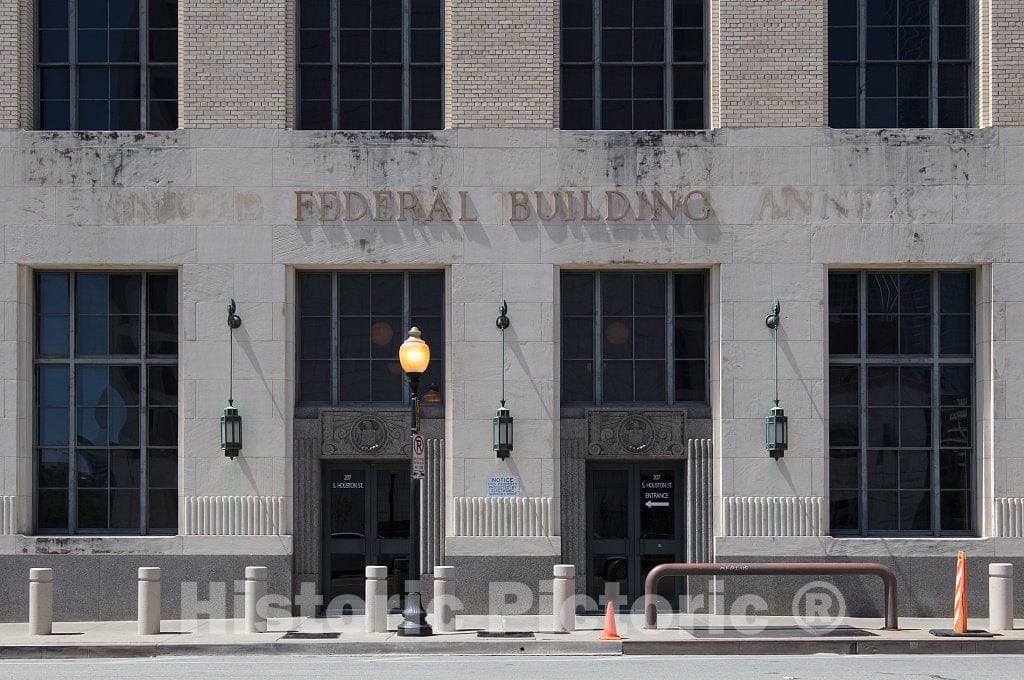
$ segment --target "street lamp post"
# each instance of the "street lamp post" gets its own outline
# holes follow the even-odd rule
[[[420,565],[420,478],[411,467],[410,474],[410,511],[409,533],[410,552],[408,562],[407,589],[405,606],[403,612],[403,620],[398,627],[398,636],[420,637],[433,635],[431,627],[426,621],[426,613],[422,606],[420,587],[421,570]],[[421,376],[427,369],[430,358],[429,346],[422,340],[419,328],[413,327],[409,332],[409,337],[404,341],[399,350],[399,360],[409,382],[411,402],[410,445],[410,462],[412,462],[414,440],[419,432],[418,388]]]

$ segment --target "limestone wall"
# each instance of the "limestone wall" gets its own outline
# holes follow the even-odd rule
[[[483,496],[488,475],[520,475],[522,496],[541,499],[550,516],[542,536],[459,536],[448,526],[450,554],[560,554],[558,272],[561,267],[707,267],[711,274],[711,399],[716,533],[736,541],[773,531],[729,531],[722,518],[727,506],[735,526],[753,526],[744,508],[767,508],[789,535],[813,536],[827,531],[825,284],[828,267],[970,266],[977,269],[977,446],[979,526],[983,535],[1015,531],[1024,490],[1024,401],[1019,393],[1024,366],[1024,191],[1024,129],[883,132],[759,128],[696,133],[564,133],[547,130],[462,130],[427,134],[201,130],[145,134],[0,132],[3,335],[0,350],[5,395],[0,423],[0,493],[18,534],[32,530],[31,268],[177,267],[181,283],[181,497],[256,497],[291,508],[295,268],[439,267],[450,270],[447,345],[446,419],[447,495],[457,499]],[[763,451],[763,419],[773,394],[771,342],[763,318],[776,297],[781,300],[780,393],[790,421],[791,447],[778,462]],[[218,419],[228,391],[226,301],[233,296],[243,319],[235,355],[235,400],[245,420],[245,451],[234,463],[225,459],[218,446]],[[506,463],[491,452],[490,420],[497,403],[501,340],[493,321],[502,298],[509,302],[507,400],[516,418],[516,451]],[[385,204],[355,220],[319,210],[322,195],[348,191]],[[514,207],[540,190],[545,211],[558,191],[572,191],[576,217],[543,219]],[[639,190],[649,202],[655,191],[686,201],[670,216],[636,218]],[[609,191],[625,194],[633,211],[622,219],[608,213]],[[266,525],[278,534],[291,534],[287,516]],[[450,211],[423,212],[441,193]],[[251,536],[252,540],[284,545],[277,537]],[[11,551],[17,538],[4,536],[0,546]],[[997,505],[1003,518],[997,532],[992,519]]]

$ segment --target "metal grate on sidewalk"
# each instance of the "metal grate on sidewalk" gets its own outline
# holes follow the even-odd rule
[[[516,631],[506,631],[502,632],[492,631],[478,631],[477,637],[482,638],[534,638],[534,633],[525,631],[518,632]]]

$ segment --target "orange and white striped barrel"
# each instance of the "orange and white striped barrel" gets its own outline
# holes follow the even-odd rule
[[[954,633],[966,633],[968,629],[967,618],[966,577],[966,560],[964,551],[958,551],[955,583],[954,612],[953,629]]]

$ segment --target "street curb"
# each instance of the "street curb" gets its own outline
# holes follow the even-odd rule
[[[843,655],[902,654],[1024,654],[1024,640],[1016,639],[1005,640],[900,639],[882,639],[844,638],[776,640],[731,638],[711,640],[677,640],[623,641],[622,654],[627,655],[788,655],[830,654]]]
[[[307,655],[332,656],[351,655],[609,656],[632,655],[696,655],[719,656],[744,655],[801,655],[822,654],[845,655],[900,654],[906,655],[1001,654],[1024,654],[1024,639],[902,639],[892,640],[853,638],[794,639],[780,640],[726,638],[710,640],[624,640],[620,641],[502,640],[445,640],[333,641],[327,642],[285,641],[217,644],[163,643],[78,644],[74,645],[39,644],[0,644],[0,660],[135,658],[193,656]]]
[[[450,655],[498,655],[517,656],[540,655],[563,656],[619,656],[623,653],[621,643],[616,641],[583,641],[567,642],[556,640],[475,640],[469,641],[435,640],[403,640],[375,642],[360,641],[344,642],[284,642],[209,644],[106,644],[100,643],[62,646],[42,644],[16,644],[0,645],[0,660],[31,659],[132,658],[167,656],[287,655],[418,655],[427,654]]]

